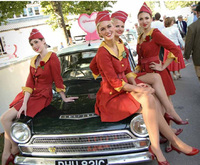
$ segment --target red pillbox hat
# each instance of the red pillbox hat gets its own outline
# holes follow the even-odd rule
[[[116,11],[118,12],[114,12],[111,16],[111,18],[115,18],[121,20],[124,24],[127,19],[128,15],[128,14],[122,11]]]
[[[95,21],[96,25],[100,22],[105,21],[110,21],[111,20],[110,15],[108,11],[101,11],[97,13],[97,16]]]
[[[44,38],[42,34],[36,29],[32,29],[32,32],[30,33],[29,40],[42,38],[43,39]]]
[[[152,14],[152,12],[150,8],[149,8],[145,2],[144,2],[142,6],[139,11],[139,14],[141,12],[145,12],[150,14],[151,16]]]

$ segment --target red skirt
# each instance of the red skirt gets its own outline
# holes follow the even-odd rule
[[[185,64],[182,53],[180,46],[177,46],[180,50],[181,53],[178,55],[178,62],[174,62],[174,61],[167,67],[169,71],[178,71],[185,68]],[[163,57],[164,62],[165,62],[169,53],[169,51],[165,49],[164,52],[164,59]]]

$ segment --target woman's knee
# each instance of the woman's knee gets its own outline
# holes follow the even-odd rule
[[[162,80],[160,74],[156,73],[152,73],[154,74],[152,76],[155,82],[158,82]]]
[[[143,104],[155,104],[155,99],[153,95],[149,93],[145,93],[141,95],[141,98],[140,98]]]
[[[9,109],[8,111],[4,112],[2,116],[0,118],[1,123],[4,124],[7,122],[11,121],[16,118],[17,112],[14,108]]]

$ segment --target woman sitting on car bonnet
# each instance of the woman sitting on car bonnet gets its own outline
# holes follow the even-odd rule
[[[195,155],[200,151],[186,144],[177,137],[171,129],[165,120],[160,110],[162,107],[159,101],[154,95],[154,89],[147,85],[143,84],[136,84],[133,76],[131,70],[128,60],[128,51],[124,44],[114,40],[114,35],[115,31],[108,11],[102,11],[98,13],[95,21],[100,38],[101,37],[105,39],[101,44],[97,52],[96,57],[96,63],[94,63],[98,69],[102,77],[102,80],[100,88],[97,94],[95,108],[95,113],[100,116],[102,122],[114,122],[122,120],[130,116],[135,113],[142,113],[144,121],[146,125],[151,143],[150,150],[152,154],[152,157],[156,156],[157,160],[160,165],[169,165],[169,162],[165,158],[161,150],[159,142],[159,131],[169,140],[172,142],[172,148],[178,152],[182,152],[187,155]],[[92,62],[90,65],[92,71]]]
[[[25,116],[33,117],[44,108],[48,106],[51,102],[53,96],[52,91],[52,85],[55,81],[56,91],[59,92],[64,102],[73,102],[78,97],[71,97],[67,98],[65,95],[65,87],[63,83],[63,80],[61,76],[60,64],[59,60],[57,56],[54,52],[48,52],[46,42],[43,36],[37,29],[33,29],[31,33],[30,32],[29,42],[32,48],[39,55],[37,55],[31,59],[30,70],[26,83],[26,87],[22,87],[22,91],[18,94],[10,105],[10,109],[4,113],[1,117],[1,122],[5,131],[4,136],[4,148],[2,156],[2,165],[7,165],[11,162],[14,163],[14,159],[15,155],[19,154],[18,145],[11,139],[10,134],[10,129],[14,119],[19,118],[23,112]]]
[[[178,114],[176,112],[171,101],[168,98],[161,78],[159,74],[157,73],[139,73],[139,76],[135,79],[136,83],[142,82],[146,83],[150,85],[155,89],[155,93],[161,102],[164,107],[166,111],[166,112],[165,116],[168,117],[167,120],[171,119],[175,120],[177,124],[183,124],[181,125],[188,124],[188,122],[186,121],[182,121],[182,120]],[[127,20],[128,14],[122,11],[117,11],[111,15],[111,17],[115,30],[115,40],[123,44],[123,42],[120,38],[121,35],[123,34],[126,20]],[[93,75],[96,80],[97,76],[98,78],[99,72],[96,62],[96,56],[92,59],[91,64],[91,70],[93,71]],[[176,134],[178,130],[174,130]],[[134,74],[136,78],[137,75],[138,74]],[[165,113],[163,110],[163,114]]]

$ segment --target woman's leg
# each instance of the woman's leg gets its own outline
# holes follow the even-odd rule
[[[18,149],[17,144],[11,139],[10,134],[10,129],[13,122],[13,119],[15,119],[17,115],[17,111],[13,108],[10,109],[4,113],[1,117],[1,122],[5,132],[4,133],[4,147],[2,157],[2,165],[5,165],[7,160],[10,155],[11,154],[15,154],[19,152]]]
[[[158,160],[160,162],[166,161],[166,160],[160,148],[159,139],[159,132],[158,119],[156,107],[156,102],[153,95],[149,94],[140,94],[131,92],[132,96],[140,103],[141,103],[142,109],[139,111],[143,114],[143,118],[149,134],[150,142],[151,140],[151,145]]]
[[[155,90],[156,95],[159,99],[162,104],[168,113],[176,119],[176,120],[181,121],[182,121],[182,120],[178,114],[176,112],[174,108],[172,103],[170,102],[165,90],[164,86],[162,82],[162,80],[159,74],[155,73],[148,73],[144,75],[137,78],[144,82],[151,85]]]
[[[188,154],[189,153],[193,150],[193,148],[182,141],[175,135],[174,130],[172,130],[170,126],[167,123],[163,116],[162,112],[159,110],[163,108],[160,102],[156,96],[154,97],[156,104],[158,118],[158,122],[159,130],[170,142],[173,146],[179,149],[184,153]],[[153,147],[152,145],[152,149],[154,149]],[[155,153],[157,152],[155,151],[154,151]]]

